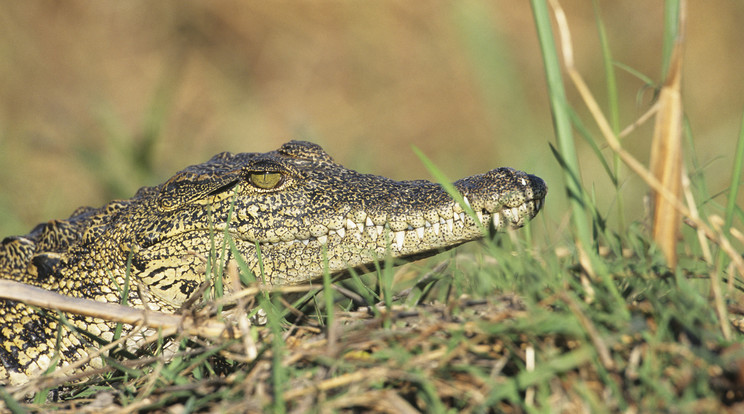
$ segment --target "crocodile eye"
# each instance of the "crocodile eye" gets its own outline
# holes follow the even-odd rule
[[[249,174],[250,183],[256,187],[263,189],[271,189],[276,187],[282,182],[283,178],[281,173],[277,172],[263,171],[265,172],[253,172]]]

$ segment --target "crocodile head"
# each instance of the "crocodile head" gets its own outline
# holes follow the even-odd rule
[[[255,275],[273,285],[297,284],[317,279],[326,272],[337,274],[351,268],[364,267],[386,257],[419,257],[485,236],[488,232],[518,227],[536,215],[542,206],[547,189],[542,179],[504,167],[454,182],[455,201],[440,185],[426,181],[398,181],[348,170],[335,162],[318,145],[293,141],[270,153],[220,154],[203,164],[188,167],[160,186],[141,188],[132,199],[114,201],[99,208],[80,208],[67,220],[54,220],[38,225],[28,235],[8,237],[0,241],[0,278],[20,281],[65,295],[146,308],[173,312],[194,296],[210,275],[223,269],[232,261],[242,260]],[[63,366],[88,355],[87,344],[53,318],[18,301],[0,299],[0,382],[20,383],[48,368],[56,354]],[[112,341],[116,324],[68,312],[66,320],[78,328]],[[238,288],[229,279],[228,290]]]
[[[131,246],[133,270],[152,289],[161,284],[170,300],[179,303],[204,277],[204,258],[211,252],[239,252],[256,275],[274,285],[298,284],[320,278],[326,270],[332,274],[370,264],[389,256],[402,258],[424,256],[482,237],[491,231],[520,227],[536,215],[542,206],[548,188],[540,178],[509,168],[500,168],[454,182],[454,187],[462,196],[462,205],[454,200],[441,185],[427,181],[400,181],[356,172],[337,164],[319,145],[293,140],[275,151],[264,153],[220,154],[203,164],[188,167],[159,187],[143,189],[138,196],[152,201]],[[229,238],[235,249],[221,247]]]

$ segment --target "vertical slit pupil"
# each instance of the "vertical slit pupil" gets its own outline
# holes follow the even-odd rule
[[[259,188],[265,189],[269,189],[274,188],[279,185],[282,179],[282,175],[278,172],[268,171],[262,171],[258,172],[254,172],[250,173],[250,182],[255,186]]]

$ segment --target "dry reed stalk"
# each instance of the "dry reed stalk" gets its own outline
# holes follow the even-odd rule
[[[682,187],[682,129],[683,109],[681,97],[682,59],[682,48],[684,40],[685,8],[681,7],[678,22],[678,29],[666,78],[659,94],[654,131],[651,148],[650,170],[654,177],[678,200],[683,200]],[[653,206],[652,235],[664,254],[668,265],[672,268],[676,267],[677,259],[676,250],[682,216],[680,211],[659,192],[651,188]]]

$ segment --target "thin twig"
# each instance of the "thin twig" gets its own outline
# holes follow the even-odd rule
[[[190,334],[208,337],[222,337],[229,329],[224,323],[208,320],[196,322],[192,316],[169,314],[158,311],[139,309],[112,303],[97,302],[93,300],[71,297],[37,287],[10,280],[0,280],[0,298],[19,302],[46,309],[51,309],[74,314],[99,318],[107,321],[124,323],[132,326],[140,324],[148,328],[161,329],[169,334],[182,330]]]

